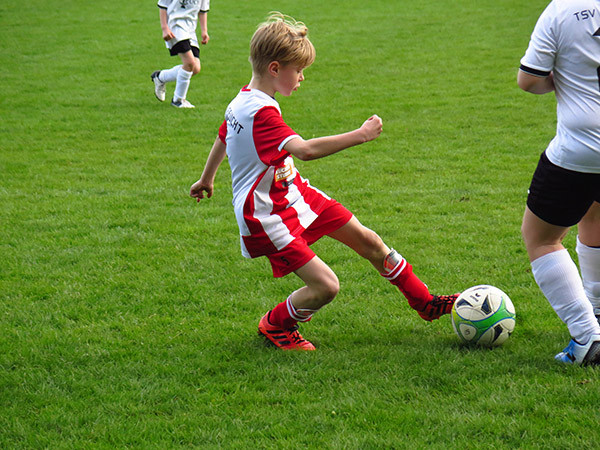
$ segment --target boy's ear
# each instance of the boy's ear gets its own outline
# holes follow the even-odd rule
[[[270,62],[267,68],[267,72],[273,77],[277,77],[281,68],[281,64],[277,61],[273,61],[271,62]]]

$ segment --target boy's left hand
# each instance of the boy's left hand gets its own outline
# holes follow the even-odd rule
[[[201,37],[201,44],[205,45],[206,44],[209,42],[210,38],[210,37],[207,32],[202,32]]]

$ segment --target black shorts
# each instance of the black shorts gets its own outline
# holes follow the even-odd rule
[[[541,156],[532,179],[527,200],[527,205],[534,214],[543,220],[551,224],[564,227],[569,227],[578,223],[586,213],[594,201],[600,202],[600,174],[578,172],[565,169],[555,165],[549,161],[544,151]]]
[[[191,50],[193,54],[196,58],[199,58],[200,52],[199,47],[192,46],[189,39],[185,39],[176,43],[169,51],[171,56],[175,56],[181,53],[185,53]]]

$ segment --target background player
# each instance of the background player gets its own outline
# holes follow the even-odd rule
[[[195,108],[186,98],[192,76],[198,74],[201,69],[198,40],[196,34],[196,28],[199,21],[201,33],[201,44],[207,44],[210,38],[207,29],[207,16],[210,0],[159,0],[158,4],[163,38],[169,51],[172,56],[179,55],[182,64],[167,70],[156,71],[152,73],[151,78],[155,85],[155,94],[159,101],[165,101],[166,91],[166,83],[176,82],[175,90],[171,104],[179,108]]]
[[[212,196],[214,177],[219,166],[227,153],[232,173],[233,204],[240,231],[243,256],[252,258],[265,255],[270,260],[275,278],[294,272],[306,284],[263,316],[259,323],[259,332],[280,348],[313,350],[314,346],[299,334],[296,323],[309,321],[314,313],[334,298],[340,289],[336,274],[308,247],[325,234],[347,245],[369,261],[382,275],[401,290],[423,319],[430,321],[450,312],[456,296],[433,296],[413,272],[410,264],[398,253],[386,245],[376,233],[365,227],[342,205],[314,187],[301,177],[294,165],[293,156],[306,160],[317,159],[377,138],[382,130],[382,120],[375,115],[366,120],[360,128],[343,134],[304,140],[283,121],[278,103],[274,97],[276,93],[288,96],[299,87],[304,78],[303,70],[314,62],[315,52],[304,25],[277,13],[257,29],[251,41],[252,79],[229,105],[201,177],[191,188],[190,195],[199,199]]]
[[[558,315],[566,324],[572,337],[568,346],[556,356],[557,360],[567,363],[600,364],[600,327],[593,313],[600,314],[600,98],[600,0],[555,0],[549,4],[538,20],[518,73],[518,84],[523,90],[537,94],[555,91],[557,100],[557,133],[541,157],[531,183],[522,225],[522,233],[536,282]],[[576,266],[562,242],[569,228],[578,223],[577,249],[583,282]]]

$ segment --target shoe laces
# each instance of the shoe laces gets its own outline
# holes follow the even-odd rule
[[[305,341],[304,337],[303,339],[302,337],[298,331],[298,325],[296,325],[291,328],[290,328],[286,331],[290,332],[290,338],[294,343],[299,344]]]
[[[433,306],[442,306],[454,303],[458,296],[458,295],[454,294],[456,295],[434,295],[433,298],[430,303]]]
[[[432,299],[429,301],[421,312],[421,317],[427,320],[439,318],[442,314],[448,314],[454,303],[458,297],[458,294],[454,294],[452,295],[434,295]]]

